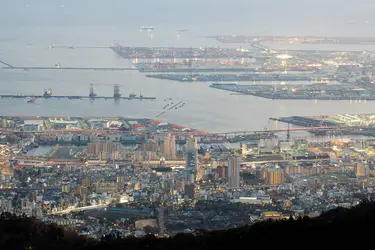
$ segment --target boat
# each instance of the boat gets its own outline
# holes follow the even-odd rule
[[[36,100],[36,98],[29,98],[27,101],[27,103],[34,103]]]
[[[150,31],[154,30],[154,27],[150,26],[142,26],[140,29],[140,31]]]
[[[133,99],[134,98],[137,96],[136,94],[132,93],[129,95],[129,98]]]

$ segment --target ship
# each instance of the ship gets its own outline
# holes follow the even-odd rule
[[[136,97],[137,95],[133,93],[132,92],[129,96],[129,98],[133,98],[132,99]]]
[[[142,26],[140,29],[140,31],[150,31],[154,30],[154,27],[150,26]]]
[[[34,103],[36,100],[36,98],[29,98],[27,101],[27,103]]]

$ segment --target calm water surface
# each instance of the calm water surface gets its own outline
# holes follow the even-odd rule
[[[68,0],[52,1],[40,0],[34,1],[20,0],[16,1],[2,0],[0,11],[0,59],[16,66],[43,66],[52,67],[58,63],[65,67],[130,67],[131,61],[120,58],[110,49],[49,49],[49,45],[108,46],[116,39],[121,45],[142,46],[199,46],[244,47],[248,45],[225,45],[203,37],[207,35],[226,34],[270,35],[290,35],[375,36],[375,18],[372,14],[375,9],[375,2],[362,0],[355,3],[335,0],[327,1],[298,1],[294,0],[276,1],[236,0],[232,1],[210,0],[175,1],[169,0],[150,1],[145,0],[139,1],[78,1]],[[155,118],[165,104],[164,99],[172,97],[175,102],[183,101],[187,104],[179,110],[172,110],[157,119],[199,129],[213,131],[257,130],[269,126],[268,118],[278,116],[305,115],[326,115],[340,113],[372,113],[375,107],[375,102],[323,101],[273,101],[250,96],[232,96],[227,92],[209,88],[209,83],[180,83],[147,78],[138,72],[62,71],[57,70],[41,71],[13,71],[0,69],[0,94],[41,94],[47,88],[52,88],[54,93],[60,95],[88,95],[89,83],[95,83],[96,92],[101,95],[112,95],[112,84],[120,84],[123,96],[133,92],[156,97],[157,101],[121,101],[117,105],[112,101],[96,100],[92,102],[85,100],[66,101],[62,100],[39,100],[33,105],[21,100],[0,100],[0,115],[59,115],[82,116],[120,116],[140,118]],[[139,32],[139,26],[150,25],[156,27],[152,37],[146,32]],[[375,50],[375,46],[347,46],[349,50]],[[177,39],[176,29],[189,29]],[[320,45],[309,49],[332,49],[332,46]],[[338,5],[344,3],[343,7],[338,10]],[[294,47],[286,46],[286,50]]]

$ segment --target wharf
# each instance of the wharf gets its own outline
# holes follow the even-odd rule
[[[127,59],[137,59],[148,58],[146,59],[155,58],[163,59],[200,58],[249,58],[254,54],[251,52],[242,50],[226,48],[225,49],[221,48],[208,47],[204,48],[185,48],[163,47],[124,47],[119,45],[115,47],[111,47],[112,50],[120,56]]]
[[[121,99],[126,100],[154,100],[157,98],[155,97],[149,97],[145,96],[141,97],[125,97],[119,96],[121,97],[105,96],[97,96],[93,97],[87,96],[62,96],[64,95],[58,96],[56,95],[54,96],[34,95],[0,95],[0,98],[9,99],[24,99],[28,98],[45,99],[60,99],[79,100],[88,99],[92,100],[99,99],[110,100],[112,99],[117,100]]]
[[[7,70],[50,70],[85,70],[104,71],[134,71],[138,69],[134,68],[108,68],[82,67],[2,67],[2,69]]]
[[[297,85],[281,85],[277,86],[271,85],[242,85],[234,83],[212,83],[210,87],[246,95],[251,95],[263,98],[277,100],[329,100],[370,101],[375,100],[375,89],[362,87],[364,88],[359,90],[357,85],[312,84],[302,85],[301,84]]]
[[[312,117],[292,116],[290,117],[282,117],[270,118],[270,120],[286,123],[303,127],[338,127],[342,125],[342,124],[336,122],[330,121],[320,118]]]
[[[139,72],[146,73],[158,72],[163,73],[171,72],[178,73],[188,73],[197,72],[195,73],[202,72],[256,72],[256,70],[252,68],[237,67],[227,68],[221,67],[223,68],[202,68],[196,67],[198,68],[161,68],[157,69],[139,68]]]
[[[255,81],[312,81],[333,80],[333,76],[327,75],[303,74],[290,74],[286,75],[280,74],[264,74],[250,73],[248,74],[215,74],[207,75],[201,74],[191,75],[169,74],[152,74],[146,75],[146,77],[167,80],[172,80],[182,82],[236,82],[244,81],[248,82]]]

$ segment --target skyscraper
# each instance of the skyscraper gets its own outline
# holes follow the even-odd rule
[[[162,156],[167,160],[171,160],[176,159],[176,143],[175,136],[171,134],[167,134],[163,139],[161,150],[162,150]]]
[[[235,156],[230,156],[228,159],[228,188],[239,188],[240,184],[240,174],[239,176],[240,168],[240,158]]]

